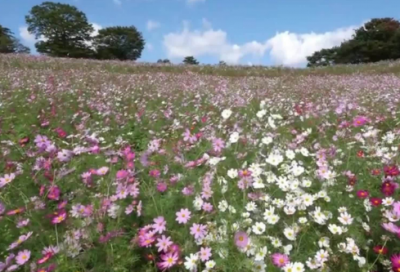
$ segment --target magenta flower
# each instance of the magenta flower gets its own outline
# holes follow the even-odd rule
[[[16,263],[20,265],[22,265],[26,263],[28,261],[29,261],[31,253],[29,250],[22,250],[24,251],[19,251],[16,257]]]
[[[367,198],[369,196],[369,192],[365,190],[361,190],[357,191],[357,196],[362,199]]]
[[[187,209],[181,209],[180,211],[176,213],[176,221],[180,224],[185,224],[190,220],[191,216],[191,212]]]
[[[205,230],[207,229],[206,225],[198,224],[194,223],[190,229],[190,234],[192,234],[193,235],[195,239],[203,239],[206,235],[207,231]]]
[[[280,268],[284,267],[285,265],[289,263],[289,261],[290,261],[288,256],[283,254],[278,253],[274,253],[272,256],[272,261],[274,265]]]
[[[158,248],[158,252],[165,251],[163,252],[167,252],[169,247],[173,244],[173,243],[170,238],[171,237],[167,237],[164,235],[162,235],[162,237],[157,239],[157,243],[156,245]]]
[[[353,121],[353,126],[357,127],[365,125],[368,121],[368,118],[363,116],[358,116],[354,118]]]
[[[247,233],[242,231],[240,231],[236,233],[234,237],[235,245],[239,248],[244,248],[248,245],[249,239]]]
[[[119,170],[118,172],[117,170],[116,177],[116,178],[120,180],[125,179],[127,178],[129,174],[128,171],[124,170]]]
[[[400,254],[394,254],[396,255],[392,255],[391,258],[392,266],[397,269],[398,268],[400,268]],[[396,269],[395,271],[397,271]]]
[[[49,190],[48,197],[49,199],[54,200],[59,200],[60,194],[60,189],[56,186],[51,186]]]
[[[166,222],[163,216],[159,216],[153,220],[154,224],[151,226],[153,227],[155,232],[161,234],[166,230]]]
[[[211,252],[211,248],[207,247],[201,247],[200,254],[199,253],[201,261],[205,262],[209,260],[212,255]]]
[[[154,177],[158,178],[160,175],[160,171],[158,169],[154,169],[149,171],[149,175],[152,177]]]

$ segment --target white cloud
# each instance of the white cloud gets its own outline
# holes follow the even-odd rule
[[[203,29],[199,30],[190,30],[189,24],[185,21],[182,31],[174,32],[165,35],[163,39],[163,43],[169,58],[183,58],[186,56],[193,56],[198,57],[206,55],[214,56],[229,63],[235,64],[240,62],[244,56],[263,57],[268,53],[275,64],[289,66],[300,66],[306,64],[306,57],[319,50],[326,48],[330,48],[340,44],[344,40],[351,38],[355,27],[340,28],[333,31],[322,33],[306,33],[302,34],[292,33],[288,31],[278,33],[273,37],[261,42],[257,41],[248,42],[240,45],[229,42],[225,31],[219,29],[215,30],[207,20],[203,19]]]
[[[94,30],[90,35],[92,38],[98,35],[99,30],[103,28],[102,26],[96,23],[90,23],[92,26]],[[85,45],[86,44],[91,47],[92,47],[92,41],[85,41]]]
[[[340,44],[345,40],[349,39],[353,35],[355,27],[349,27],[345,28],[341,28],[330,32],[320,33],[314,33],[314,32],[303,34],[298,34],[287,31],[280,33],[278,33],[273,37],[267,41],[267,43],[271,57],[275,63],[287,66],[298,66],[304,64],[306,61],[306,57],[324,48],[331,48]]]
[[[147,23],[147,30],[150,31],[151,31],[155,29],[160,27],[160,23],[156,21],[150,20],[148,20]]]
[[[94,30],[91,34],[91,37],[94,37],[98,35],[99,29],[100,31],[103,27],[100,25],[96,23],[91,23],[92,26]]]
[[[29,32],[26,26],[22,27],[19,27],[19,36],[20,36],[22,41],[26,44],[31,44],[31,45],[35,43],[36,42],[35,35],[34,35],[30,33]]]
[[[121,6],[122,4],[121,0],[113,0],[113,1],[116,5]]]

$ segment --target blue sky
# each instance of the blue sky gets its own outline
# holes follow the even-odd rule
[[[93,0],[65,0],[60,2],[75,5],[87,15],[89,21],[100,27],[119,25],[134,25],[142,32],[148,45],[144,51],[140,61],[153,62],[160,58],[169,58],[178,64],[186,54],[193,55],[204,63],[215,63],[222,59],[230,63],[299,66],[304,65],[306,55],[322,48],[331,47],[350,37],[353,28],[374,17],[389,17],[400,18],[400,0],[394,0],[288,0]],[[26,26],[24,17],[29,11],[31,7],[42,2],[37,0],[0,0],[0,24],[9,28],[27,45],[34,49],[34,39],[23,30]]]

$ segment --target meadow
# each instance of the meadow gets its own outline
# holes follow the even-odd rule
[[[0,55],[0,271],[124,272],[179,271],[227,272],[268,271],[277,272],[330,271],[357,272],[400,271],[400,155],[400,62],[312,69],[218,66],[186,66],[135,64],[125,62],[55,59],[45,57]]]

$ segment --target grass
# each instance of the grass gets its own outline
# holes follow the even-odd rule
[[[398,189],[400,93],[399,63],[395,62],[356,66],[343,66],[315,69],[296,69],[256,67],[174,66],[0,55],[0,62],[0,218],[0,261],[6,269],[24,271],[195,271],[385,271],[398,269],[400,202]],[[177,213],[183,209],[190,211],[190,218],[185,225],[178,222]],[[155,223],[165,222],[165,230]],[[285,265],[280,267],[280,256]]]

